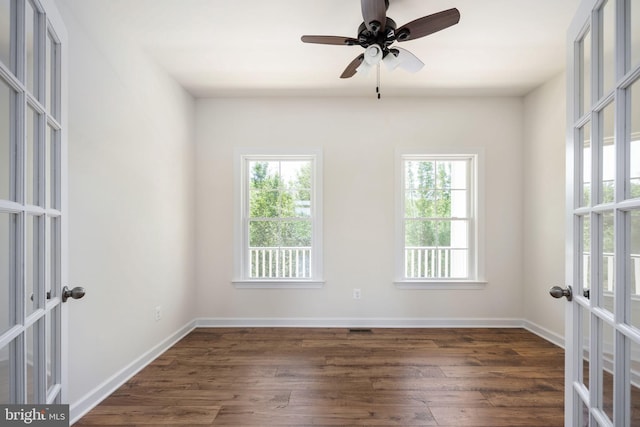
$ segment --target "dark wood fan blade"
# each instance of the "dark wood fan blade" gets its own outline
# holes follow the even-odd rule
[[[357,69],[364,60],[364,54],[361,54],[353,60],[346,68],[340,77],[341,78],[349,78],[356,74],[357,70]]]
[[[408,23],[396,30],[396,39],[400,42],[411,40],[426,36],[447,28],[458,23],[460,19],[460,14],[457,8],[454,8],[447,10],[417,19]]]
[[[336,36],[310,35],[305,35],[301,37],[302,41],[306,43],[324,44],[333,45],[345,45],[350,46],[359,44],[357,39],[352,38],[348,37]]]
[[[384,30],[386,23],[386,5],[385,0],[361,0],[361,5],[364,22],[368,30],[372,31],[374,33]]]

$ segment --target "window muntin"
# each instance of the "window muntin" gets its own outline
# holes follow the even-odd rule
[[[400,176],[402,196],[400,200],[400,212],[401,252],[399,259],[398,275],[401,281],[436,282],[459,281],[477,281],[476,220],[476,155],[416,155],[402,154],[400,158]]]
[[[246,282],[260,285],[278,283],[293,284],[318,282],[321,275],[321,197],[320,184],[321,160],[317,151],[300,154],[242,153],[239,157],[241,167],[240,212],[241,228],[237,236],[241,243],[238,258],[235,283],[241,285]]]

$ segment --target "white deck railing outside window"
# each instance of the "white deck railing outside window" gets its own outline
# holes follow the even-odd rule
[[[606,292],[614,292],[615,264],[615,258],[613,253],[603,253],[603,290]],[[630,271],[632,283],[631,294],[640,296],[640,254],[631,254],[631,271]],[[591,277],[590,273],[591,257],[590,253],[583,253],[583,277]]]
[[[311,247],[249,247],[250,273],[250,278],[276,278],[299,279],[306,279],[311,278],[311,264],[312,260]]]

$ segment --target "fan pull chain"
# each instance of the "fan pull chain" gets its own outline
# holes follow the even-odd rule
[[[380,63],[378,63],[377,66],[377,84],[376,88],[377,98],[380,99],[381,99],[380,86]]]

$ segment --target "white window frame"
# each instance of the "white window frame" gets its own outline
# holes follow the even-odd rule
[[[237,288],[277,288],[320,288],[324,286],[323,273],[323,254],[322,227],[323,197],[322,180],[323,162],[321,149],[297,148],[291,149],[238,148],[234,149],[234,278],[231,283]],[[249,178],[248,162],[252,160],[309,160],[312,164],[312,186],[311,193],[312,215],[312,254],[311,275],[310,279],[264,278],[254,279],[249,277],[248,264],[249,266],[248,209],[248,192]]]
[[[460,151],[449,150],[445,151],[406,149],[397,149],[395,157],[395,276],[394,284],[397,288],[404,289],[483,289],[487,283],[485,279],[484,240],[484,152],[480,149]],[[405,243],[404,192],[405,160],[470,160],[469,189],[471,193],[469,199],[470,204],[469,215],[469,276],[465,279],[451,278],[405,278]]]

